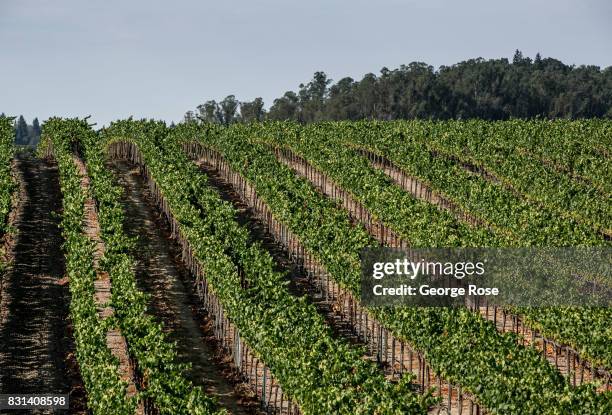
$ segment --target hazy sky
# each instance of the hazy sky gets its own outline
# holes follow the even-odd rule
[[[612,0],[519,0],[507,1],[485,0],[370,0],[306,0],[163,1],[147,0],[0,0],[0,111],[12,115],[24,114],[29,121],[34,117],[91,115],[100,124],[129,116],[180,120],[186,111],[209,99],[221,99],[229,93],[247,101],[261,95],[268,107],[275,98],[309,80],[315,70],[324,70],[334,81],[348,75],[359,80],[367,72],[378,73],[383,66],[392,68],[415,61],[423,61],[435,66],[448,65],[473,57],[495,58],[510,57],[517,48],[532,58],[537,51],[570,64],[593,64],[605,67],[612,65]]]

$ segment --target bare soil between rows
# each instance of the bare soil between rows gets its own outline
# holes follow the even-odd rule
[[[293,296],[305,296],[306,300],[315,306],[330,328],[335,337],[342,338],[352,344],[364,345],[350,323],[334,310],[334,302],[326,300],[313,281],[310,281],[305,271],[292,259],[286,249],[276,240],[274,236],[267,232],[265,226],[258,218],[253,210],[234,189],[232,185],[223,179],[219,173],[211,166],[205,163],[198,162],[198,167],[208,176],[208,183],[218,191],[222,199],[231,203],[237,213],[236,221],[249,229],[252,243],[256,241],[273,257],[277,271],[286,273],[289,284],[288,289]]]
[[[63,241],[59,227],[62,207],[57,166],[47,161],[37,159],[27,154],[18,154],[14,165],[20,181],[19,207],[14,216],[13,226],[16,230],[12,244],[12,265],[3,278],[0,312],[0,393],[39,394],[70,394],[70,413],[86,413],[86,395],[75,358],[75,349],[69,316],[70,293],[65,277],[64,257],[61,247]],[[44,411],[26,411],[25,413],[47,413]],[[20,413],[12,410],[11,414]]]
[[[288,271],[289,285],[289,291],[294,295],[298,296],[305,295],[307,300],[316,307],[336,337],[340,337],[351,343],[366,346],[363,340],[355,330],[355,321],[351,321],[350,316],[342,311],[341,307],[333,299],[326,300],[313,281],[309,281],[304,272],[291,258],[288,252],[270,232],[260,217],[250,203],[246,202],[226,176],[205,159],[200,159],[196,163],[208,178],[208,183],[219,191],[221,198],[231,203],[237,211],[237,218],[238,222],[249,228],[252,240],[260,243],[274,258],[279,271]],[[468,401],[460,399],[455,388],[450,393],[445,382],[437,386],[441,394],[446,397],[444,405],[449,405],[451,414],[461,413],[460,408],[471,407]],[[384,357],[381,361],[375,357],[376,351],[372,350],[362,358],[378,363],[390,382],[398,379],[395,374],[400,372],[396,366],[397,361],[392,368]],[[402,346],[395,342],[395,356],[401,356],[401,363],[407,371],[411,372],[422,364],[415,353],[406,353],[405,360]],[[426,376],[428,380],[427,384],[432,387],[437,379],[428,369]],[[441,406],[437,406],[430,409],[429,413],[436,414],[447,411]],[[415,383],[415,390],[419,387]]]
[[[331,199],[339,200],[342,207],[358,220],[362,222],[370,234],[380,242],[385,243],[377,227],[368,226],[361,213],[368,211],[350,197],[337,199],[337,194],[342,194],[343,190],[316,168],[309,169],[307,161],[299,157],[294,162],[290,157],[278,156],[279,160],[315,186],[321,194]],[[526,346],[530,345],[543,352],[544,357],[575,385],[591,382],[593,380],[589,371],[580,368],[579,357],[572,352],[573,357],[567,359],[559,358],[559,355],[565,356],[565,352],[558,352],[552,347],[548,347],[544,350],[543,342],[540,333],[535,336],[540,338],[534,342],[529,340],[532,333],[530,328],[521,323],[520,328],[519,343]],[[415,197],[442,208],[454,210],[455,208],[434,192],[390,163],[377,160],[369,152],[363,151],[361,153],[368,158],[374,167],[384,172],[391,179]],[[494,319],[493,309],[486,311],[485,307],[480,307],[480,312],[483,317],[493,322],[500,333],[515,331],[509,317],[507,325],[500,318]],[[570,372],[568,363],[571,359],[575,367]],[[607,387],[603,385],[598,389],[603,390]],[[389,234],[388,229],[384,234]],[[461,220],[461,215],[457,216]],[[471,223],[468,219],[466,223]]]
[[[180,259],[180,249],[176,242],[172,240],[168,226],[161,213],[155,206],[148,188],[138,168],[125,161],[108,162],[108,167],[114,171],[120,184],[124,188],[123,203],[126,215],[125,231],[128,235],[137,238],[136,247],[133,253],[137,263],[135,271],[139,288],[150,296],[149,312],[161,321],[170,341],[176,342],[177,352],[180,362],[189,364],[191,368],[186,372],[189,379],[196,385],[201,386],[206,393],[218,399],[220,405],[234,414],[259,414],[259,404],[247,385],[241,382],[231,367],[231,359],[224,355],[214,338],[211,322],[198,305],[198,301],[189,272]]]

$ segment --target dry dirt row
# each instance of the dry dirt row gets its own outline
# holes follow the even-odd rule
[[[20,188],[20,202],[13,225],[16,231],[12,254],[13,264],[3,279],[0,309],[0,393],[41,393],[70,394],[71,413],[85,413],[85,393],[76,362],[69,316],[70,295],[65,274],[64,256],[61,247],[63,241],[60,232],[61,196],[57,166],[52,163],[38,159],[26,154],[21,154],[16,157],[15,167],[22,182]]]
[[[239,194],[231,183],[227,181],[225,176],[206,161],[202,159],[196,162],[199,167],[208,176],[208,183],[218,190],[223,199],[230,202],[236,210],[238,222],[249,228],[252,239],[261,243],[262,247],[268,251],[275,260],[278,270],[288,272],[289,288],[292,294],[300,296],[304,295],[317,309],[337,337],[341,337],[353,344],[366,345],[362,337],[364,330],[356,330],[356,321],[342,311],[335,300],[325,298],[320,289],[314,281],[309,281],[304,270],[299,267],[291,257],[288,251],[272,234],[268,233],[267,228],[253,207]],[[445,383],[439,384],[436,377],[428,370],[423,369],[422,373],[426,375],[429,386],[436,386],[444,399],[442,405],[430,409],[431,414],[447,413],[447,406],[452,414],[469,414],[471,409],[477,410],[457,394],[457,388],[449,389]],[[394,352],[396,357],[402,356],[402,364],[407,371],[413,372],[413,368],[421,374],[421,362],[416,354],[405,352],[398,342],[392,352],[387,347],[384,357],[381,362],[381,369],[387,376],[389,380],[396,379],[395,375],[399,372],[396,367],[391,368],[387,362],[387,355]],[[376,351],[371,351],[362,357],[377,363]]]
[[[88,196],[84,204],[84,216],[83,220],[84,232],[95,244],[94,256],[93,260],[96,273],[94,299],[97,308],[98,318],[102,321],[114,315],[114,309],[109,305],[112,295],[112,284],[109,274],[100,268],[100,262],[103,256],[105,248],[104,243],[101,238],[101,230],[95,201],[90,195],[90,179],[87,174],[86,166],[76,154],[73,159],[81,177],[81,187]],[[111,352],[118,360],[118,370],[120,378],[127,383],[126,395],[133,398],[137,393],[137,387],[135,381],[135,372],[130,361],[128,347],[125,338],[119,329],[114,328],[106,332],[106,345]],[[144,415],[144,406],[141,401],[136,410],[136,415]]]
[[[575,352],[571,351],[567,354],[568,348],[556,349],[552,346],[553,342],[547,339],[545,348],[541,334],[536,334],[536,341],[531,342],[532,331],[521,323],[518,330],[511,324],[511,318],[502,318],[500,313],[494,313],[492,309],[484,307],[479,307],[480,314],[494,323],[500,332],[516,331],[519,335],[519,341],[524,345],[532,345],[537,349],[542,351],[544,357],[575,385],[591,382],[593,378],[589,369],[584,369],[583,362]],[[376,227],[368,227],[363,214],[369,212],[362,205],[345,192],[329,178],[300,157],[295,157],[295,160],[283,154],[277,154],[278,159],[301,176],[308,180],[318,189],[320,193],[332,199],[337,199],[350,214],[365,225],[371,235],[378,239],[381,243],[385,243],[385,238],[381,237],[380,228],[386,229],[386,226]],[[452,205],[447,204],[443,198],[433,192],[422,183],[411,177],[399,169],[381,162],[370,160],[375,168],[380,169],[398,184],[415,197],[445,209],[455,209]],[[598,380],[607,381],[605,375],[599,375]],[[381,235],[388,235],[393,233],[387,230]],[[603,385],[599,388],[603,390],[607,387]],[[344,199],[337,195],[345,195]]]
[[[137,238],[137,244],[133,253],[137,262],[136,275],[139,288],[150,296],[149,312],[162,322],[169,339],[176,342],[178,356],[180,361],[191,365],[191,369],[187,371],[187,375],[194,384],[202,387],[206,393],[217,398],[221,406],[227,409],[233,414],[249,414],[258,413],[258,402],[249,394],[248,387],[237,379],[229,364],[229,360],[225,359],[215,343],[209,322],[198,308],[192,281],[187,270],[180,260],[180,250],[175,242],[171,240],[170,234],[160,213],[155,206],[148,189],[138,169],[124,161],[114,161],[107,166],[115,172],[120,184],[124,189],[123,202],[126,214],[125,230],[128,235]]]
[[[362,344],[349,321],[340,317],[333,309],[334,302],[327,300],[314,283],[308,279],[306,272],[292,259],[286,249],[278,243],[274,236],[269,234],[253,210],[241,197],[228,182],[226,182],[216,170],[206,163],[199,162],[198,166],[208,176],[208,183],[218,190],[222,199],[231,203],[237,212],[237,221],[249,229],[252,240],[260,242],[263,249],[269,252],[274,259],[277,271],[287,273],[289,284],[288,289],[293,295],[306,297],[317,309],[324,318],[333,331],[335,335],[343,338],[353,344]]]

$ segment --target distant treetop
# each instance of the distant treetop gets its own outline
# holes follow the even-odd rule
[[[542,58],[539,52],[533,60],[517,49],[511,62],[506,58],[485,60],[481,58],[467,60],[451,66],[442,66],[436,71],[430,64],[414,62],[392,70],[382,68],[379,75],[368,73],[358,82],[347,76],[334,83],[322,72],[315,72],[312,80],[306,84],[300,84],[297,92],[289,91],[275,100],[267,112],[260,97],[251,102],[238,102],[233,94],[218,103],[213,100],[199,106],[196,112],[190,111],[186,114],[186,120],[227,124],[240,121],[293,120],[306,123],[315,121],[372,119],[383,120],[406,119],[471,119],[502,120],[512,118],[612,118],[612,66],[602,70],[596,66],[581,66],[567,65],[555,58]]]

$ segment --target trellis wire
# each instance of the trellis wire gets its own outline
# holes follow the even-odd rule
[[[130,380],[134,385],[138,392],[142,392],[146,387],[146,383],[143,377],[137,361],[130,352],[130,345],[126,338],[121,334],[120,330],[117,330],[120,342],[127,352],[128,363],[131,374]],[[140,397],[136,413],[142,413],[145,415],[158,415],[159,411],[154,404],[151,397]],[[43,153],[43,158],[54,162],[55,158],[52,143],[49,141]],[[88,201],[85,202],[84,209],[84,214],[89,205],[92,209],[97,222],[99,215],[98,199],[93,199],[94,204],[88,205]],[[73,143],[72,147],[72,151],[75,157],[79,159],[74,162],[82,161],[82,153],[81,149],[77,143]],[[101,240],[94,242],[98,246],[104,246]],[[97,253],[95,256],[100,256],[99,248],[95,248]],[[86,220],[84,216],[83,221],[83,226],[86,226]],[[97,267],[98,258],[94,258]]]
[[[236,370],[257,396],[263,410],[270,414],[297,415],[301,413],[298,404],[284,393],[280,385],[264,362],[259,359],[251,348],[240,336],[239,330],[228,318],[218,298],[209,285],[201,265],[195,256],[188,241],[184,236],[178,223],[170,211],[168,204],[159,187],[152,177],[139,149],[133,142],[113,142],[108,148],[108,156],[112,159],[120,159],[127,160],[138,167],[145,181],[154,200],[170,225],[171,234],[181,247],[181,258],[194,277],[194,285],[202,307],[213,320],[213,329],[214,335],[226,354],[231,357]]]
[[[525,334],[521,339],[521,344],[530,345],[537,349],[567,377],[574,386],[578,386],[585,382],[602,381],[602,386],[599,390],[612,390],[612,373],[604,367],[594,367],[588,360],[581,358],[577,351],[569,345],[564,345],[547,338],[537,331],[526,326],[520,317],[505,310],[500,307],[480,304],[468,303],[469,308],[480,313],[485,317],[493,322],[498,329],[503,332],[512,331]],[[275,154],[280,161],[288,165],[310,181],[322,192],[339,201],[354,219],[360,221],[373,236],[384,245],[392,247],[407,249],[409,244],[386,226],[380,222],[372,221],[371,216],[368,211],[347,192],[337,186],[334,182],[303,158],[286,148],[275,148]],[[408,183],[413,179],[398,169],[387,159],[378,155],[362,151],[377,164],[394,167],[400,175],[405,175],[404,179],[399,178],[399,182]],[[432,199],[432,192],[427,192],[423,183],[404,187],[416,196],[423,195]],[[557,357],[563,353],[567,356],[566,364],[562,365]],[[507,317],[516,322],[514,326],[507,327],[506,322]],[[572,368],[579,367],[579,372]]]
[[[193,159],[200,160],[216,169],[248,205],[252,208],[260,222],[264,224],[266,232],[274,236],[277,241],[286,248],[294,262],[299,265],[329,302],[334,304],[338,315],[347,319],[356,334],[366,345],[370,353],[393,374],[400,376],[407,372],[414,374],[421,392],[438,383],[442,386],[436,390],[444,402],[437,409],[438,413],[451,410],[450,401],[453,410],[460,414],[484,414],[483,408],[475,402],[474,397],[460,390],[460,387],[444,381],[434,373],[422,354],[408,344],[396,338],[363,308],[350,292],[342,288],[331,278],[324,268],[311,253],[307,251],[299,239],[282,223],[275,219],[266,203],[258,196],[255,190],[240,174],[233,170],[229,164],[217,151],[196,143],[189,143],[183,146],[186,154]]]

